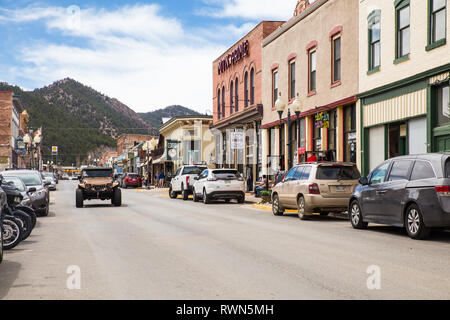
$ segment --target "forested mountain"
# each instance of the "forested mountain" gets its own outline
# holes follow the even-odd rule
[[[64,164],[69,165],[73,163],[78,163],[86,159],[88,152],[95,149],[100,146],[106,146],[115,147],[117,142],[111,137],[104,134],[94,127],[87,123],[82,119],[75,116],[68,112],[62,106],[51,104],[32,92],[24,91],[18,87],[2,83],[0,85],[0,91],[11,91],[20,96],[23,104],[28,112],[30,119],[29,127],[35,130],[42,126],[43,130],[43,138],[42,147],[43,159],[45,162],[51,160],[51,146],[58,146],[59,150],[58,160]]]
[[[158,128],[161,127],[162,118],[171,118],[175,116],[192,115],[200,115],[200,113],[188,108],[177,105],[172,106],[168,106],[168,107],[151,112],[145,113],[138,113],[139,116],[151,126],[154,128]]]
[[[74,80],[66,78],[43,88],[32,91],[25,91],[18,87],[4,83],[0,83],[0,91],[13,91],[15,95],[19,95],[30,117],[29,126],[34,129],[43,128],[43,140],[42,151],[45,162],[51,159],[51,146],[58,146],[59,150],[58,161],[66,165],[79,164],[87,159],[89,153],[103,148],[116,147],[116,138],[124,133],[138,133],[158,136],[162,118],[180,115],[194,115],[199,114],[190,109],[179,106],[172,106],[152,112],[141,114],[143,118],[118,100],[106,96]]]

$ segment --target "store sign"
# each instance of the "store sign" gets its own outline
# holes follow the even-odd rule
[[[245,149],[245,136],[244,132],[231,132],[231,149],[234,150],[241,150]]]
[[[52,152],[54,155],[58,154],[58,146],[52,146]]]
[[[330,126],[330,117],[328,113],[322,112],[317,114],[316,113],[315,118],[316,128],[329,128]]]
[[[173,161],[178,160],[178,151],[179,141],[169,140],[167,140],[167,160]]]
[[[249,42],[248,40],[243,42],[229,54],[220,60],[218,66],[218,73],[219,75],[227,70],[231,67],[239,62],[249,55]]]

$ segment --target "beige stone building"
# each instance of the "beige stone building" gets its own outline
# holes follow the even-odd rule
[[[449,97],[450,47],[447,42],[450,31],[448,4],[448,0],[399,0],[393,1],[359,0],[359,93],[358,115],[360,130],[358,147],[362,155],[361,162],[362,172],[366,174],[386,159],[401,155],[443,151],[450,151],[450,112]]]
[[[298,2],[293,18],[287,22],[263,41],[263,68],[262,100],[264,108],[262,126],[263,154],[268,156],[263,158],[263,165],[270,174],[279,166],[284,169],[298,162],[306,161],[313,153],[318,159],[327,157],[331,160],[353,162],[357,161],[356,132],[357,116],[356,107],[358,88],[358,38],[358,0],[323,0],[309,1],[303,0]],[[298,123],[292,109],[292,104],[297,96],[304,105]],[[282,115],[281,132],[279,115],[275,107],[278,97],[286,103],[286,108]],[[288,109],[291,113],[289,129],[288,127]]]

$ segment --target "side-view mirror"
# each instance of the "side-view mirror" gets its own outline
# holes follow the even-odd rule
[[[199,177],[194,177],[194,180],[199,180]]]
[[[369,183],[369,182],[367,178],[368,177],[362,177],[359,179],[359,183],[364,186],[368,185]]]
[[[46,180],[45,182],[44,180],[44,186],[48,186],[51,185],[51,182]]]
[[[31,187],[28,191],[29,193],[33,193],[37,191],[38,190],[34,187]]]

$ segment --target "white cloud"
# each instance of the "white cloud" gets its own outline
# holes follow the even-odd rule
[[[224,51],[226,47],[213,40],[218,33],[213,30],[198,32],[187,32],[176,18],[162,16],[159,5],[137,5],[135,6],[124,6],[114,10],[97,9],[92,7],[81,10],[74,8],[51,7],[45,8],[29,7],[14,11],[0,9],[0,24],[4,22],[21,24],[36,21],[43,22],[49,32],[65,36],[62,43],[60,37],[54,41],[50,38],[29,43],[20,51],[19,58],[23,63],[17,71],[27,83],[34,83],[38,87],[66,77],[71,77],[108,95],[117,98],[139,113],[174,104],[178,104],[204,111],[212,109],[212,61]],[[230,25],[225,28],[225,32],[239,34],[251,27],[245,24],[237,27]],[[82,40],[82,45],[76,40]]]
[[[297,0],[276,0],[278,1],[270,0],[202,0],[209,7],[207,7],[199,11],[200,14],[210,15],[211,16],[221,18],[237,18],[237,17],[255,20],[279,20],[283,21],[291,18],[293,14]]]

